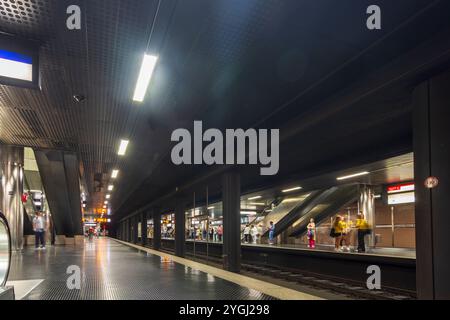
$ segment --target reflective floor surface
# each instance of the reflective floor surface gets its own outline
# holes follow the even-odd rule
[[[115,299],[136,300],[158,299],[163,300],[171,299],[194,300],[273,299],[272,297],[255,290],[247,288],[211,275],[174,262],[169,258],[160,257],[134,249],[107,238],[86,240],[85,245],[48,247],[46,251],[27,248],[21,253],[17,253],[13,255],[9,281],[34,281],[39,284],[22,298],[34,300],[70,300],[74,299],[105,300]],[[67,282],[71,285],[76,285],[76,271],[68,274],[68,269],[81,271],[80,284],[80,289],[69,289]]]

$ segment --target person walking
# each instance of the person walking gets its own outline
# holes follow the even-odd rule
[[[371,232],[368,223],[365,219],[364,215],[361,211],[357,216],[356,225],[357,230],[358,246],[357,250],[360,254],[361,253],[365,252],[365,236]]]
[[[309,242],[308,244],[308,248],[315,248],[316,234],[316,228],[315,223],[313,218],[311,218],[309,223],[307,226],[307,237]]]
[[[35,249],[46,249],[45,244],[45,223],[43,218],[40,212],[38,211],[37,211],[35,216],[33,219],[33,229],[35,233]]]

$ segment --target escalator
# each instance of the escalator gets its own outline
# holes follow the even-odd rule
[[[284,199],[275,199],[272,203],[255,217],[249,224],[250,225],[257,226],[261,224],[268,227],[270,221],[272,221],[276,224],[277,223],[290,213],[303,202],[310,197],[310,194],[305,194],[294,197],[288,197]],[[242,231],[241,237],[244,238]]]
[[[343,208],[356,201],[357,201],[359,193],[357,185],[345,185],[347,186],[332,187],[323,199],[312,208],[299,217],[288,231],[289,237],[298,237],[306,232],[306,228],[311,218],[315,220],[316,225],[320,224],[325,219],[338,213]]]

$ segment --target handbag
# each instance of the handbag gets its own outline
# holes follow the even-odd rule
[[[336,237],[335,229],[333,226],[330,231],[330,237],[336,238],[334,237]]]

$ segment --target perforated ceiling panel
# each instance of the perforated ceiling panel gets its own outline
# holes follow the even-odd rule
[[[41,91],[0,85],[0,143],[55,149],[73,150],[79,154],[81,172],[88,186],[88,209],[102,207],[107,185],[113,182],[112,209],[124,215],[204,173],[201,167],[175,167],[170,161],[170,134],[174,128],[191,128],[194,120],[203,120],[205,127],[226,128],[245,128],[262,125],[267,128],[280,128],[289,120],[318,111],[325,100],[337,97],[352,85],[413,49],[449,25],[449,19],[441,14],[448,11],[449,1],[433,2],[426,0],[379,0],[379,5],[384,7],[384,29],[378,32],[368,32],[365,24],[366,10],[371,1],[359,0],[346,1],[337,6],[335,0],[310,1],[276,0],[162,0],[158,11],[158,0],[0,0],[0,31],[24,38],[40,41]],[[383,103],[369,110],[364,122],[356,116],[374,104],[363,103],[345,114],[351,130],[343,132],[324,118],[287,149],[305,149],[309,157],[296,157],[295,169],[333,160],[336,153],[354,152],[355,142],[349,138],[363,136],[368,140],[383,144],[377,133],[384,132],[385,136],[408,137],[407,111],[403,111],[405,94],[392,91],[389,103]],[[144,104],[132,104],[132,95],[143,55],[145,51],[160,56]],[[68,5],[79,5],[82,13],[82,29],[70,31],[66,27]],[[116,154],[121,138],[130,139],[127,155],[121,158]],[[329,150],[323,145],[312,145],[315,138],[326,134]],[[115,182],[109,179],[113,167],[121,172]],[[72,97],[78,94],[86,98],[78,104]],[[401,125],[389,126],[394,122]]]

